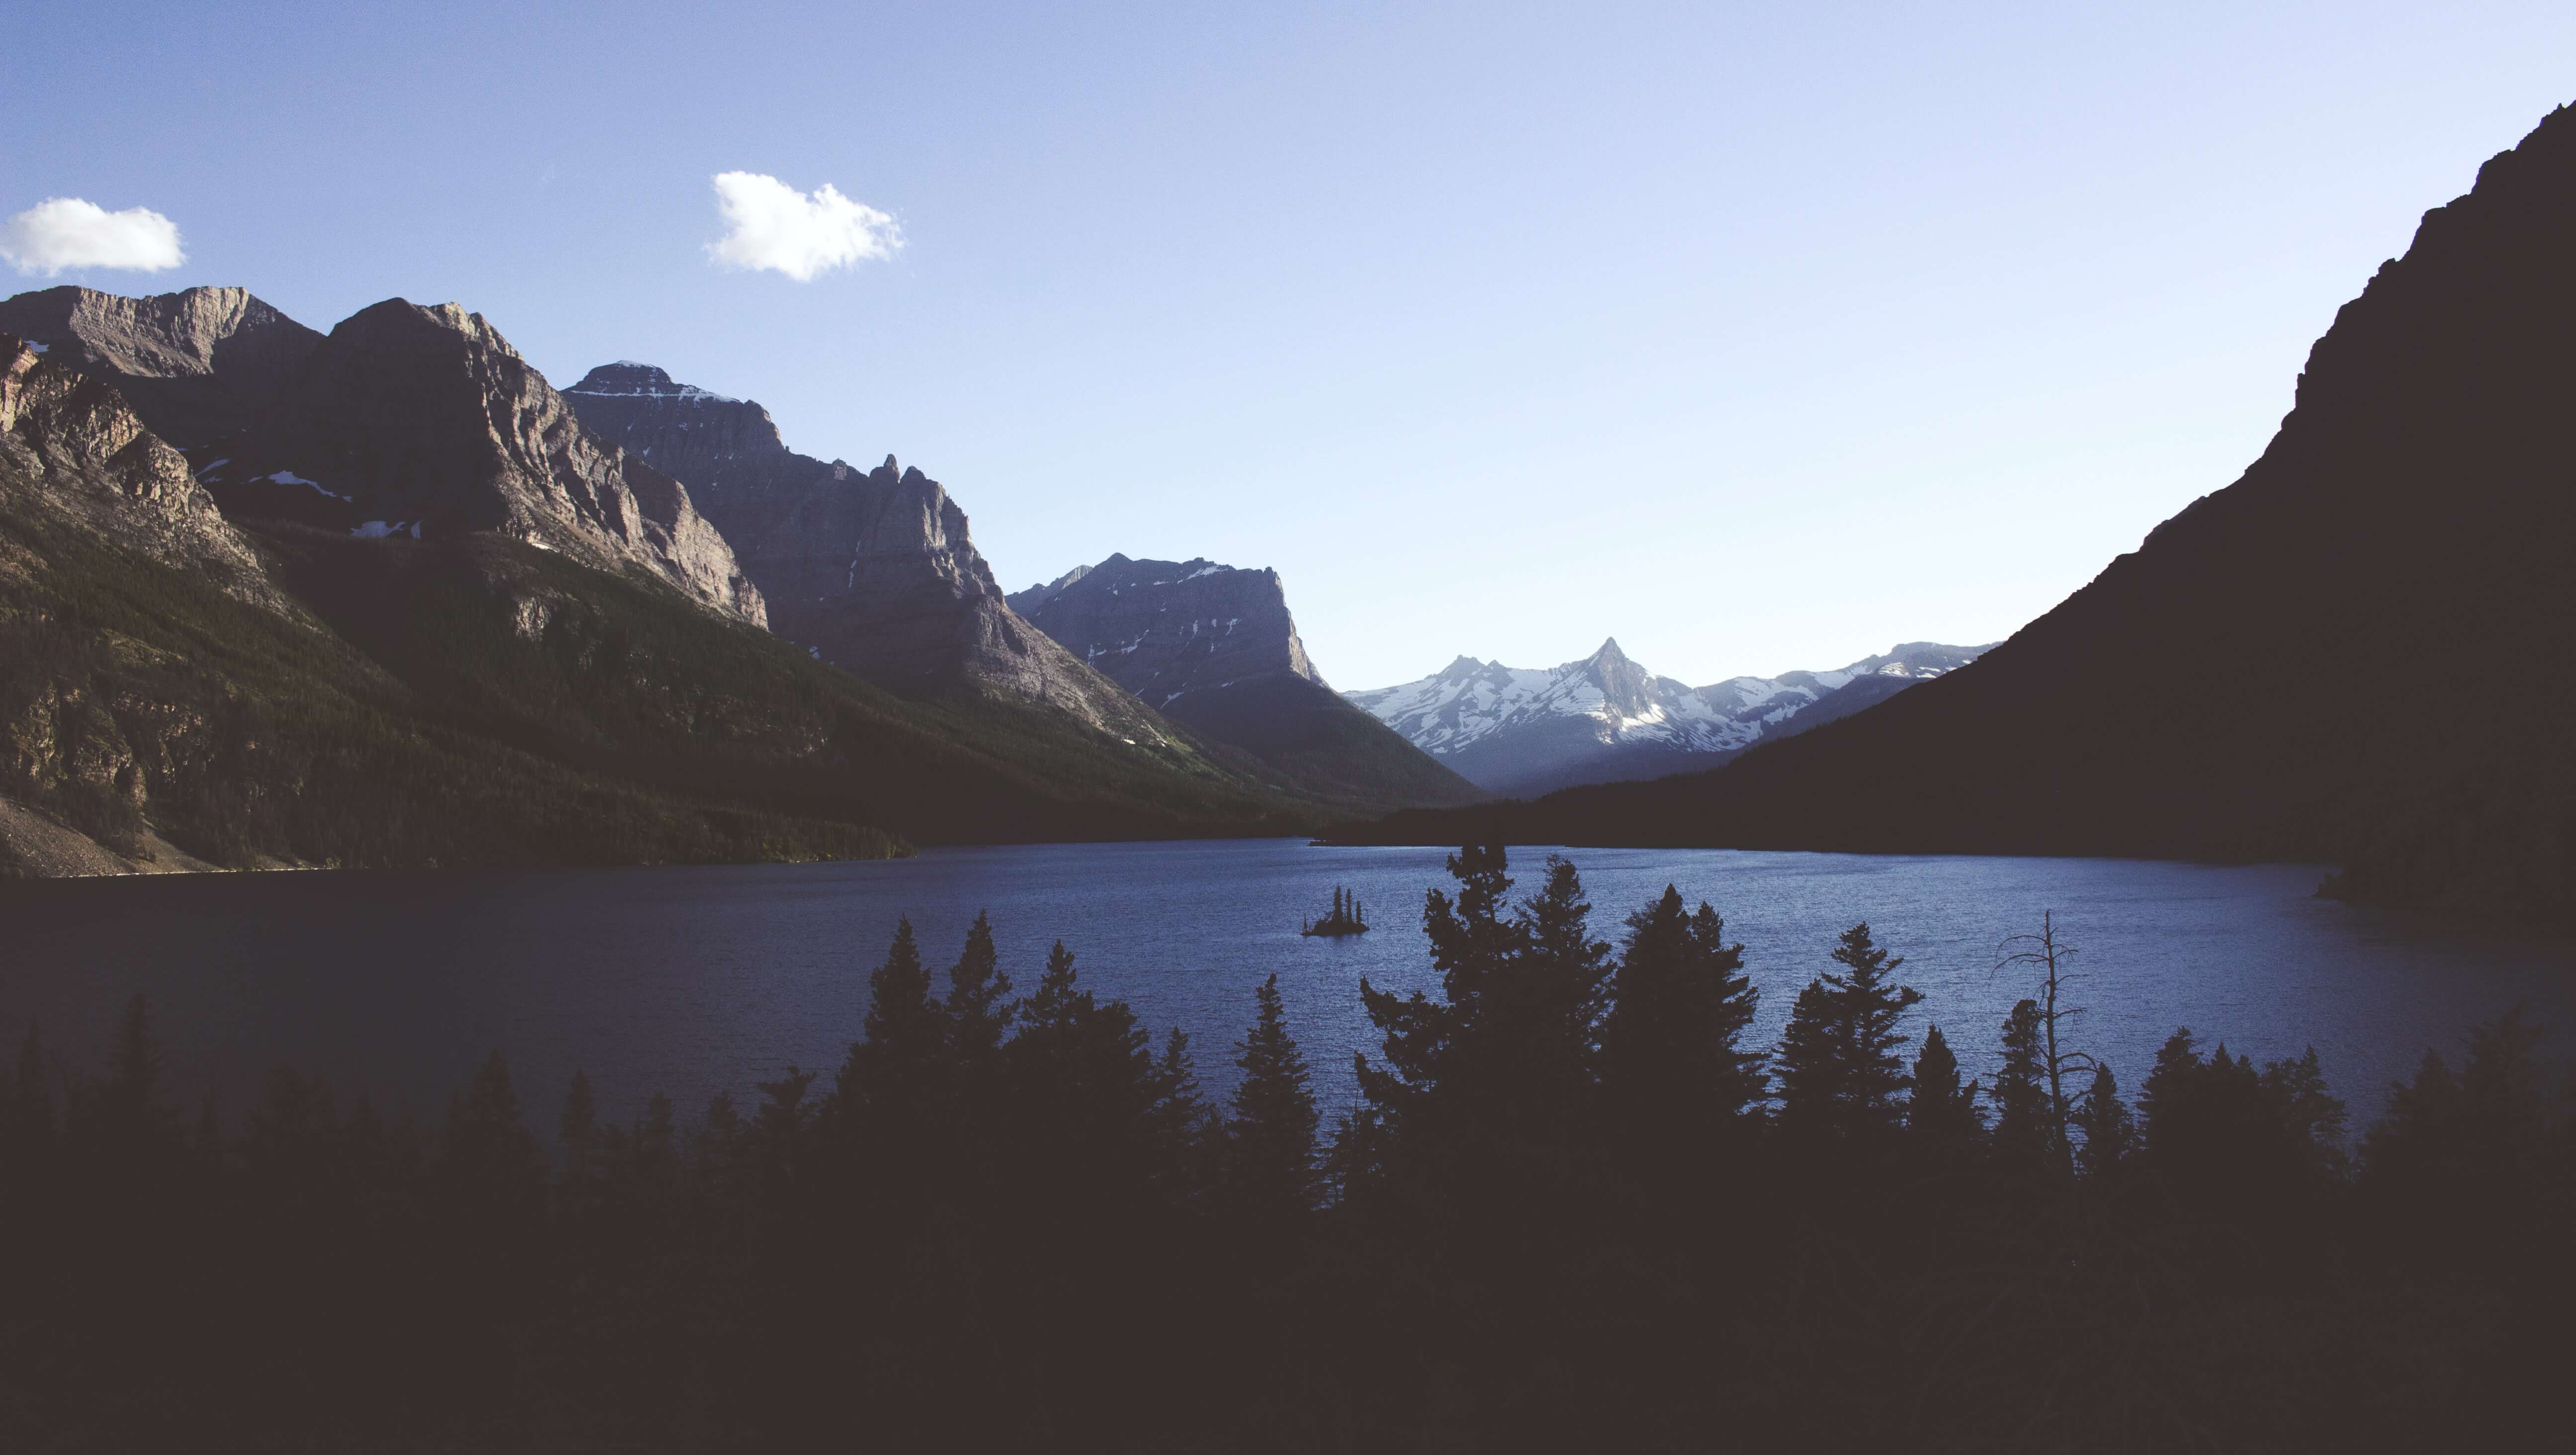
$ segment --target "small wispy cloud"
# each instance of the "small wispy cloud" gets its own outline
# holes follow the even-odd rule
[[[708,255],[720,265],[745,270],[775,270],[801,283],[830,270],[866,261],[890,259],[904,243],[894,217],[845,196],[828,183],[809,193],[801,192],[772,176],[733,170],[713,177],[720,213],[731,230],[724,238],[707,246]]]
[[[140,206],[112,213],[83,199],[56,196],[10,218],[0,229],[0,255],[21,273],[57,275],[67,269],[99,268],[151,272],[174,268],[186,260],[177,226],[168,217]]]

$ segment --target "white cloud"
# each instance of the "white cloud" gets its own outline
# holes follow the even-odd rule
[[[720,212],[732,231],[706,250],[718,264],[736,269],[773,269],[799,281],[809,281],[823,272],[869,260],[889,260],[903,242],[897,222],[889,214],[847,198],[828,182],[808,195],[768,175],[736,171],[713,177]]]
[[[97,268],[152,272],[173,268],[185,261],[179,231],[170,218],[141,207],[111,213],[83,199],[56,197],[18,214],[0,226],[0,255],[22,273],[57,275],[66,269]]]

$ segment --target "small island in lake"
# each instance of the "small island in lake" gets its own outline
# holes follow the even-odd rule
[[[1334,891],[1333,906],[1328,916],[1321,920],[1302,923],[1300,934],[1308,936],[1342,936],[1363,933],[1370,928],[1363,918],[1359,901],[1338,885]]]

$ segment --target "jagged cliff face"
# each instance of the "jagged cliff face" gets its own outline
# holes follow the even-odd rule
[[[1300,641],[1276,570],[1236,568],[1195,558],[1184,563],[1113,556],[1012,596],[1008,600],[1032,625],[1147,704],[1207,738],[1245,752],[1297,792],[1373,808],[1462,804],[1482,797],[1476,788],[1343,699],[1326,684]]]
[[[63,287],[0,302],[0,319],[24,320],[31,336],[84,372],[114,383],[151,431],[185,448],[198,477],[222,509],[247,518],[280,519],[363,536],[401,533],[424,539],[478,531],[507,535],[608,569],[641,571],[722,612],[757,623],[766,621],[759,594],[677,481],[587,433],[562,399],[479,314],[391,300],[358,313],[323,337],[241,290],[202,288],[137,300]]]
[[[659,368],[623,361],[594,369],[565,393],[590,429],[685,481],[700,508],[718,526],[768,603],[771,628],[834,664],[898,688],[917,689],[964,681],[1061,707],[1106,732],[1158,743],[1166,738],[1153,716],[1014,612],[973,543],[965,513],[934,479],[889,457],[872,471],[792,452],[762,406],[677,383]]]
[[[73,522],[106,539],[170,565],[204,568],[236,595],[263,603],[273,599],[248,545],[228,523],[180,454],[151,433],[115,388],[55,361],[46,348],[0,333],[0,491],[12,512]]]
[[[1149,705],[1163,711],[1191,691],[1211,689],[1261,674],[1285,673],[1323,684],[1297,635],[1276,570],[1240,569],[1195,558],[1187,562],[1139,561],[1115,553],[1097,566],[1079,568],[1058,580],[1011,596],[1009,601],[1025,618]]]
[[[254,550],[225,519],[178,452],[150,433],[114,387],[52,360],[42,347],[0,333],[0,874],[113,872],[194,864],[151,836],[143,821],[152,785],[214,756],[210,714],[194,705],[174,703],[124,681],[104,685],[81,674],[66,638],[93,635],[95,655],[147,671],[179,655],[90,624],[102,604],[94,593],[79,611],[63,611],[48,586],[73,562],[94,560],[105,547],[112,594],[162,566],[210,583],[238,601],[281,612],[290,609],[266,578]]]
[[[565,400],[481,317],[451,304],[428,308],[392,299],[341,323],[298,370],[268,433],[268,450],[296,480],[267,482],[343,500],[354,531],[406,531],[426,539],[476,530],[504,534],[606,566],[637,565],[709,604],[755,622],[765,622],[762,601],[722,536],[696,509],[685,487],[647,463],[587,432]]]
[[[324,337],[240,288],[198,288],[137,299],[66,285],[0,300],[0,330],[46,344],[56,362],[95,376],[113,379],[138,416],[168,443],[184,448],[211,445],[235,433],[271,404]]]

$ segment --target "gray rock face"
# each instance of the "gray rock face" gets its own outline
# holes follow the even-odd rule
[[[268,605],[276,600],[248,544],[228,523],[180,454],[149,432],[115,387],[70,368],[17,338],[0,333],[0,492],[12,514],[45,515],[78,523],[101,538],[171,565],[200,568],[236,595]]]
[[[1211,689],[1261,674],[1286,673],[1323,685],[1296,632],[1276,570],[1240,569],[1195,558],[1186,562],[1135,560],[1116,553],[1102,562],[1012,596],[1009,602],[1035,625],[1149,705],[1164,711],[1190,691]]]
[[[451,304],[429,308],[389,299],[343,321],[297,371],[262,434],[269,459],[288,461],[285,482],[269,471],[267,482],[344,499],[358,531],[408,530],[425,538],[475,531],[504,534],[610,567],[636,565],[711,606],[765,625],[763,600],[718,530],[696,509],[685,486],[639,458],[593,436],[568,405],[483,317]]]
[[[815,651],[819,658],[897,688],[919,690],[962,680],[1059,707],[1104,730],[1150,742],[1165,738],[1153,716],[1014,612],[973,543],[966,514],[934,479],[889,457],[872,471],[791,452],[763,407],[678,383],[656,367],[624,361],[594,369],[564,394],[590,429],[684,481],[701,509],[718,526],[768,603],[772,630]]]
[[[274,403],[286,383],[324,337],[242,289],[203,287],[137,299],[67,285],[0,300],[0,330],[47,345],[57,363],[115,381],[139,417],[166,441],[184,448],[214,443]]]
[[[481,317],[451,304],[424,308],[397,298],[361,311],[323,337],[240,289],[200,288],[142,299],[58,287],[0,302],[0,319],[19,321],[59,359],[116,385],[151,431],[184,447],[199,479],[226,512],[370,535],[402,532],[422,539],[473,531],[503,534],[609,569],[638,569],[715,609],[758,624],[767,620],[759,593],[678,481],[592,436],[539,374]]]
[[[1300,793],[1372,808],[1455,805],[1482,797],[1476,788],[1334,693],[1316,669],[1299,638],[1276,570],[1235,568],[1195,558],[1184,563],[1113,556],[1009,598],[1034,626],[1148,705],[1205,736],[1243,751]]]

